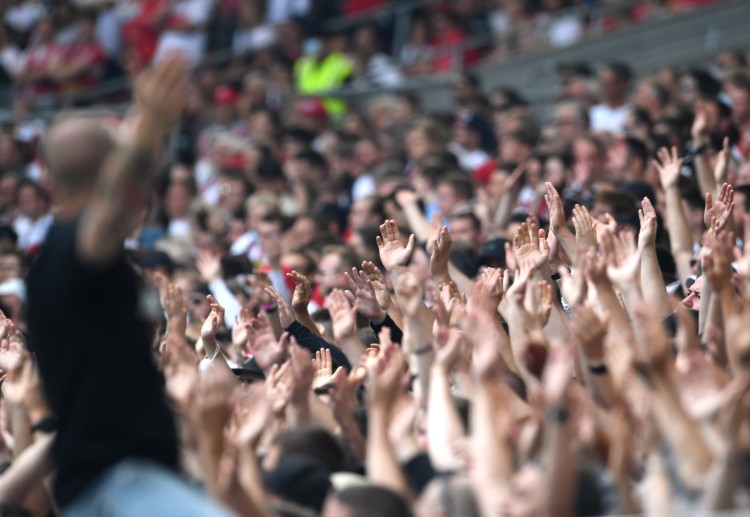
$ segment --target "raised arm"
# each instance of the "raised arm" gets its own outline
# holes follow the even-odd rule
[[[178,119],[184,103],[186,82],[183,61],[177,57],[169,57],[152,72],[137,81],[137,96],[140,106],[140,120],[131,141],[119,143],[107,159],[97,181],[94,197],[86,208],[81,220],[77,245],[79,254],[90,263],[103,266],[112,263],[122,250],[124,240],[138,224],[152,193],[157,152],[164,137]]]
[[[662,273],[660,269],[656,252],[656,238],[657,226],[656,211],[648,198],[644,198],[642,202],[642,209],[639,210],[640,228],[638,239],[638,245],[642,250],[640,273],[640,283],[644,298],[649,307],[661,317],[667,317],[671,312],[671,307]]]

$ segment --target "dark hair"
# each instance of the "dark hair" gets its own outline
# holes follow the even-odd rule
[[[629,83],[633,76],[633,72],[631,67],[627,64],[623,62],[617,61],[613,61],[615,62],[610,62],[605,65],[605,68],[613,72],[613,73],[618,80],[622,82]]]
[[[437,184],[448,184],[452,187],[459,198],[468,200],[472,198],[474,194],[474,186],[472,180],[466,173],[455,171],[447,174],[438,180]]]
[[[412,513],[408,504],[400,495],[389,489],[381,486],[369,485],[364,486],[356,486],[347,488],[336,494],[336,498],[345,506],[349,509],[350,513],[359,517],[380,517],[384,516],[393,517],[411,517]]]
[[[468,219],[471,221],[473,228],[477,231],[481,231],[482,227],[482,224],[480,220],[473,211],[468,210],[464,211],[463,210],[453,213],[450,220],[454,221],[460,219]]]
[[[273,158],[263,158],[258,165],[256,169],[257,178],[263,181],[277,181],[286,179],[282,168],[278,161]]]
[[[649,153],[648,148],[644,142],[639,139],[632,137],[626,137],[625,142],[628,152],[628,157],[640,159],[644,165],[648,164]]]
[[[280,448],[280,461],[287,457],[301,455],[316,459],[326,466],[331,473],[343,470],[345,464],[344,453],[339,443],[334,436],[324,429],[315,427],[301,427],[280,431],[275,437],[273,443]]]
[[[302,161],[306,163],[311,167],[319,169],[327,169],[327,161],[321,154],[316,151],[312,150],[303,150],[296,154],[293,159],[297,160]]]

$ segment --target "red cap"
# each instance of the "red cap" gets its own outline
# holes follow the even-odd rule
[[[328,117],[328,115],[322,101],[317,98],[308,98],[300,101],[299,104],[299,111],[301,115],[312,118],[319,118],[324,119]]]
[[[214,92],[214,102],[221,104],[232,105],[236,103],[238,98],[238,94],[232,87],[224,85],[217,88]]]

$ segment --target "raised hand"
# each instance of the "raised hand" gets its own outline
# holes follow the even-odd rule
[[[593,221],[588,210],[585,206],[576,205],[573,210],[573,222],[575,230],[576,243],[578,250],[583,252],[596,247],[596,236]]]
[[[516,261],[520,263],[526,260],[532,260],[538,269],[546,264],[549,256],[549,248],[544,237],[544,231],[539,229],[535,222],[530,220],[522,223],[516,231],[513,241],[513,250],[515,254]]]
[[[225,310],[216,300],[212,295],[208,295],[207,299],[210,305],[211,311],[201,327],[201,338],[204,342],[208,341],[215,342],[215,337],[217,333],[224,321]]]
[[[326,348],[322,348],[315,353],[315,358],[313,359],[314,373],[312,384],[314,390],[330,383],[333,375],[333,364],[330,349]]]
[[[545,182],[545,202],[548,208],[549,213],[550,231],[555,232],[565,227],[566,221],[563,205],[559,194],[551,182]]]
[[[714,174],[717,184],[722,184],[726,181],[730,159],[730,147],[729,138],[725,137],[723,140],[722,150],[720,150],[717,156],[714,170]]]
[[[338,342],[349,339],[355,336],[356,324],[356,314],[357,310],[351,304],[349,300],[342,290],[338,289],[334,289],[329,295],[324,304],[329,311],[331,316],[334,337]]]
[[[149,124],[165,131],[175,124],[181,113],[187,97],[187,76],[184,60],[178,56],[169,56],[153,70],[140,75],[136,83],[135,97],[144,117]]]
[[[462,331],[452,326],[447,332],[447,337],[443,340],[436,340],[436,345],[435,363],[447,372],[451,372],[461,359],[463,348],[464,337]]]
[[[371,407],[379,407],[385,409],[390,409],[402,388],[402,379],[404,372],[404,360],[400,348],[396,345],[390,343],[385,346],[381,346],[377,356],[377,360],[373,366],[369,368],[367,372],[369,380],[368,387],[368,401]]]
[[[313,289],[311,283],[307,277],[296,271],[293,271],[285,275],[294,282],[295,288],[292,297],[292,302],[291,306],[295,313],[307,313],[309,304],[313,294]]]
[[[452,242],[452,237],[447,227],[443,226],[440,230],[437,237],[433,242],[432,251],[430,259],[430,271],[433,278],[442,281],[447,281],[450,277],[448,268]]]
[[[381,323],[385,318],[386,314],[379,302],[373,282],[368,278],[364,271],[359,271],[355,268],[352,268],[351,273],[345,273],[346,280],[350,290],[345,293],[347,297],[353,304],[357,312],[375,323]]]
[[[735,207],[734,202],[734,190],[730,184],[724,183],[715,201],[713,201],[711,193],[706,193],[705,199],[704,220],[704,224],[715,233],[724,230],[729,223]]]
[[[382,271],[369,261],[364,261],[362,264],[362,270],[367,278],[372,283],[376,297],[381,308],[386,312],[391,307],[392,301],[391,295],[387,285]]]
[[[329,393],[334,415],[337,420],[340,421],[346,418],[351,418],[351,410],[356,401],[356,389],[363,383],[367,376],[367,369],[363,367],[354,367],[348,374],[344,367],[339,367],[330,378],[330,382],[335,387]]]
[[[608,317],[606,316],[600,319],[592,309],[584,305],[580,305],[574,309],[571,328],[574,334],[581,346],[583,353],[589,361],[596,362],[601,362],[604,358],[604,340],[607,333]]]
[[[289,335],[286,331],[277,341],[272,328],[265,315],[261,313],[257,319],[253,319],[246,327],[247,330],[249,343],[253,356],[261,369],[265,372],[269,371],[272,365],[281,363],[285,359]]]
[[[507,270],[504,275],[502,269],[487,268],[477,280],[472,288],[472,292],[468,304],[469,307],[480,309],[494,315],[503,297],[504,291],[504,276],[507,275]]]
[[[613,239],[614,253],[610,254],[608,258],[607,274],[610,280],[616,285],[621,288],[629,285],[635,285],[634,283],[638,277],[642,252],[636,246],[633,233],[630,231],[623,231]]]
[[[683,161],[678,155],[677,148],[672,146],[671,152],[665,148],[658,149],[658,160],[652,161],[659,175],[661,184],[663,189],[667,190],[671,188],[676,188],[678,182]]]
[[[702,265],[704,273],[708,278],[714,288],[719,291],[730,286],[732,274],[731,264],[733,256],[734,240],[733,233],[723,231],[717,235],[710,234],[708,238],[708,244],[702,249]]]
[[[221,257],[208,251],[204,251],[199,254],[196,260],[196,266],[203,282],[208,283],[222,278]]]
[[[292,310],[288,303],[283,298],[277,290],[271,286],[265,288],[266,294],[278,305],[278,313],[281,326],[285,329],[289,327],[296,319]]]
[[[395,291],[398,304],[405,316],[410,317],[415,317],[423,305],[424,291],[422,286],[414,275],[408,271],[404,271],[397,276],[395,287]]]
[[[167,315],[168,324],[171,330],[181,335],[185,334],[187,318],[187,305],[182,290],[177,284],[165,284],[163,302],[165,311]]]
[[[387,271],[392,271],[397,267],[406,265],[414,250],[415,239],[413,233],[409,238],[406,244],[402,241],[399,230],[396,224],[393,220],[386,220],[380,227],[381,236],[376,237],[376,241],[379,249],[380,258],[383,265]]]
[[[16,330],[12,320],[6,319],[2,324],[6,337],[0,340],[0,369],[8,375],[14,375],[19,373],[24,363],[27,359],[28,353],[22,343],[15,339]]]
[[[270,404],[272,413],[278,417],[282,416],[292,397],[294,386],[294,380],[291,365],[289,360],[282,365],[274,364],[270,369],[266,377],[265,387],[266,397]]]
[[[640,229],[638,239],[638,247],[642,249],[649,248],[655,246],[657,227],[657,221],[656,212],[652,204],[648,198],[644,197],[642,201],[642,208],[638,210],[640,225]]]

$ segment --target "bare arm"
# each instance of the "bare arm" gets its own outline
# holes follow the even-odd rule
[[[644,299],[651,309],[655,311],[657,315],[663,318],[669,315],[672,311],[662,273],[658,262],[655,244],[657,227],[656,212],[648,198],[643,198],[642,203],[642,208],[639,212],[640,224],[640,230],[638,240],[638,245],[642,250],[640,274],[640,284]]]
[[[178,58],[169,58],[139,84],[139,99],[142,105],[142,118],[131,143],[118,145],[106,161],[95,188],[95,196],[83,213],[77,244],[79,254],[90,263],[101,266],[109,264],[121,253],[123,241],[140,222],[141,215],[150,198],[153,185],[154,159],[161,141],[181,112],[185,96],[184,91],[185,80],[182,60]]]

